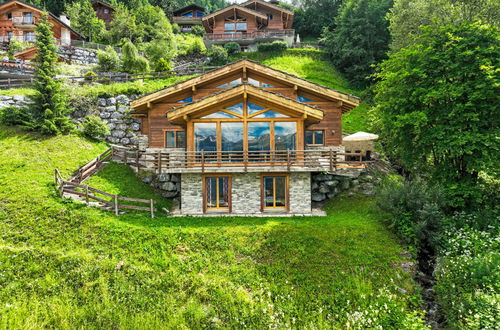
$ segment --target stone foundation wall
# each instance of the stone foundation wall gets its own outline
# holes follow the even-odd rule
[[[8,107],[22,107],[30,103],[29,99],[22,95],[6,96],[8,95],[0,95],[0,109]]]
[[[232,173],[232,214],[239,215],[257,215],[262,214],[261,209],[261,173]],[[194,215],[203,214],[202,174],[183,173],[181,176],[181,213],[187,215]],[[290,214],[307,215],[311,214],[311,192],[310,173],[291,173],[289,177],[290,187],[289,194],[290,210]]]
[[[360,191],[366,195],[371,195],[375,194],[374,188],[381,180],[365,172],[358,171],[358,176],[346,175],[339,175],[320,173],[314,173],[311,177],[311,192],[312,190],[311,198],[313,202],[324,202],[337,196],[341,193],[347,191],[349,195],[354,195],[356,191]]]
[[[71,63],[83,64],[90,65],[94,65],[98,64],[97,51],[95,50],[81,48],[77,47],[67,46],[60,46],[57,51],[61,58]]]

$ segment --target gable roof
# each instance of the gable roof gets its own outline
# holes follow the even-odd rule
[[[251,9],[235,4],[221,9],[203,17],[202,20],[205,20],[204,21],[219,15],[227,11],[234,10],[240,10],[247,13],[263,19],[267,20],[267,15]]]
[[[293,15],[295,14],[291,11],[287,9],[265,1],[261,0],[249,0],[245,2],[240,4],[240,6],[244,6],[245,7],[253,3],[257,3],[267,7],[275,9],[289,14],[289,15]]]
[[[5,6],[7,6],[13,4],[17,4],[25,7],[30,8],[40,13],[44,11],[46,11],[45,10],[29,4],[23,2],[18,0],[10,0],[0,4],[0,9]],[[72,32],[72,33],[81,38],[84,39],[84,36],[59,19],[59,18],[50,12],[47,11],[49,15],[50,19],[51,18]]]
[[[222,67],[166,87],[157,91],[145,95],[132,101],[131,106],[136,109],[141,108],[147,108],[147,104],[153,102],[153,103],[171,95],[187,90],[201,83],[217,79],[222,76],[227,75],[240,70],[251,70],[257,73],[269,76],[274,79],[279,80],[288,85],[295,86],[307,92],[315,93],[330,99],[342,102],[342,111],[347,112],[359,105],[360,101],[358,97],[333,89],[324,86],[267,66],[247,59],[242,59]]]
[[[182,122],[184,117],[210,107],[218,106],[222,102],[230,100],[238,97],[244,95],[244,97],[251,96],[263,100],[267,103],[273,104],[278,107],[282,107],[302,115],[306,118],[311,118],[314,120],[319,120],[323,119],[323,111],[317,107],[289,98],[277,93],[273,92],[248,84],[241,84],[232,88],[223,90],[187,104],[170,109],[167,113],[168,120],[172,122]]]
[[[205,12],[205,8],[196,4],[192,3],[184,7],[177,9],[173,11],[174,16],[176,16],[177,13],[181,14],[186,11],[191,10],[198,10],[204,12]]]
[[[110,4],[104,1],[100,0],[92,0],[92,5],[97,4],[99,4],[112,10],[115,11],[114,7]]]

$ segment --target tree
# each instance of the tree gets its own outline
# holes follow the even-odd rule
[[[107,46],[105,51],[98,51],[98,70],[102,72],[114,72],[119,70],[121,63],[120,65],[120,60],[119,56],[113,47],[109,46]]]
[[[149,71],[149,64],[146,58],[140,56],[137,49],[132,42],[128,39],[123,46],[122,51],[122,71],[130,73],[144,73]]]
[[[133,42],[141,42],[144,35],[144,30],[143,32],[142,26],[138,26],[136,22],[136,17],[130,10],[126,8],[123,4],[120,3],[115,6],[115,11],[113,15],[113,19],[110,23],[110,28],[106,34],[108,41],[112,44],[117,44],[121,43],[125,38]]]
[[[319,37],[323,31],[324,28],[333,28],[335,23],[334,19],[336,16],[342,2],[342,0],[302,0],[296,1],[298,8],[294,12],[294,22],[293,27],[301,37],[306,36]]]
[[[449,203],[458,207],[480,201],[482,195],[478,193],[479,172],[492,173],[499,156],[500,117],[497,112],[500,102],[500,33],[498,27],[469,23],[464,23],[458,26],[453,25],[426,27],[413,44],[394,53],[382,63],[377,75],[380,80],[376,85],[375,107],[373,117],[384,149],[388,156],[411,172],[427,175],[435,182],[443,185],[449,195]]]
[[[96,13],[91,4],[90,0],[82,0],[66,4],[66,13],[71,20],[72,27],[79,32],[85,36],[91,41],[97,42],[102,40],[105,30],[105,23],[102,19],[97,18]]]
[[[478,20],[489,24],[500,25],[500,2],[496,0],[395,0],[393,8],[389,12],[388,17],[390,21],[389,29],[392,37],[391,49],[396,51],[413,43],[422,32],[421,26],[434,25],[458,24]]]
[[[36,66],[35,65],[34,86],[36,92],[33,98],[34,103],[32,107],[31,120],[30,127],[41,131],[46,134],[57,134],[69,132],[73,127],[68,115],[68,110],[66,102],[66,97],[62,90],[60,82],[54,79],[56,72],[56,67],[58,56],[54,42],[52,30],[52,25],[48,20],[48,16],[47,12],[43,12],[36,30],[37,31],[35,46],[39,49],[35,58]]]
[[[144,32],[144,41],[150,41],[154,39],[173,40],[173,31],[170,22],[161,8],[147,4],[138,8],[135,14],[136,18],[136,22],[140,30]]]
[[[389,9],[392,5],[392,0],[346,0],[342,5],[338,16],[336,19],[336,28],[332,31],[326,29],[323,35],[325,47],[335,65],[339,70],[347,75],[349,79],[359,85],[363,85],[368,82],[367,77],[374,73],[374,65],[385,59],[389,44],[390,37],[388,29],[388,22],[385,17]]]

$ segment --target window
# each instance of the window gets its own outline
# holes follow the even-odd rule
[[[165,148],[184,148],[186,147],[185,142],[185,132],[183,131],[165,131]]]
[[[203,181],[204,185],[204,208],[206,212],[215,211],[230,211],[231,205],[231,177],[227,175],[225,176],[205,176]]]
[[[182,17],[193,17],[193,13],[192,12],[188,12],[184,14],[182,14]]]
[[[25,32],[24,35],[24,41],[33,42],[35,41],[35,36],[34,32]]]
[[[24,12],[23,15],[23,24],[32,24],[33,22],[33,14],[30,12]]]
[[[12,20],[12,13],[10,12],[8,13],[7,14],[7,18],[8,20]]]
[[[299,95],[298,97],[298,101],[303,102],[313,102],[313,100],[306,97],[302,96]]]
[[[324,131],[322,130],[307,130],[305,133],[306,144],[311,145],[324,145]]]
[[[264,112],[254,116],[254,118],[289,118],[289,116],[282,114],[273,110],[269,110],[269,111]]]
[[[8,31],[7,33],[8,41],[12,40],[12,39],[14,36],[12,31]]]
[[[246,32],[247,30],[247,25],[246,20],[245,18],[237,17],[232,16],[232,17],[227,18],[224,24],[224,32],[227,33],[237,33]]]
[[[248,83],[251,85],[259,87],[268,88],[272,88],[273,86],[267,83],[263,82],[260,81],[249,77],[248,79]]]
[[[263,211],[268,210],[284,210],[288,208],[288,176],[284,175],[263,175],[261,183],[261,203]]]
[[[105,14],[109,14],[109,9],[105,8],[104,11]]]
[[[196,17],[202,17],[205,15],[201,12],[196,12]]]
[[[273,20],[273,15],[271,14],[267,14],[268,20]]]
[[[192,97],[188,97],[179,101],[177,102],[180,103],[191,103],[193,98]]]

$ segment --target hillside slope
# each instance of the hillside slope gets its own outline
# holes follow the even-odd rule
[[[0,328],[38,328],[42,327],[73,328],[93,327],[97,328],[210,327],[251,328],[304,326],[343,327],[348,324],[377,324],[400,328],[418,321],[411,303],[415,298],[412,278],[397,266],[404,258],[400,256],[402,249],[380,222],[380,217],[368,197],[339,200],[328,207],[328,217],[262,218],[149,218],[147,214],[130,213],[116,217],[110,212],[59,199],[52,186],[54,166],[60,168],[65,176],[105,149],[105,145],[70,136],[45,138],[0,125]],[[97,184],[113,188],[118,193],[135,186],[142,193],[154,193],[135,177],[129,169],[118,165],[111,165],[111,169],[96,179]]]

